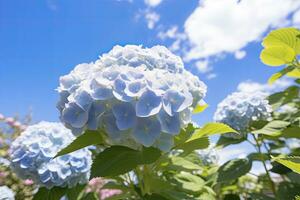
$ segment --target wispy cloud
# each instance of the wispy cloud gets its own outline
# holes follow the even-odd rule
[[[251,80],[248,80],[240,83],[237,88],[238,91],[249,92],[259,92],[257,91],[263,92],[268,94],[279,91],[286,88],[291,85],[293,81],[291,79],[285,78],[283,78],[276,81],[276,82],[271,85],[266,83],[261,83],[255,82]]]
[[[145,4],[150,7],[155,7],[162,3],[163,0],[144,0]]]

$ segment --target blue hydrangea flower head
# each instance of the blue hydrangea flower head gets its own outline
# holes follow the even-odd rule
[[[76,185],[85,183],[89,180],[91,164],[92,163],[91,152],[86,148],[52,159],[58,152],[72,142],[75,138],[69,129],[65,128],[62,124],[58,123],[44,122],[39,123],[28,127],[12,144],[10,149],[11,161],[11,168],[17,175],[20,179],[32,179],[36,184],[50,188],[54,186],[68,187],[72,187]]]
[[[0,186],[0,200],[15,200],[15,194],[11,189],[6,186]]]
[[[77,135],[81,133],[85,130],[95,130],[100,129],[105,130],[108,143],[113,144],[126,145],[135,148],[142,146],[155,146],[163,150],[170,149],[173,144],[173,140],[175,135],[179,134],[181,128],[185,127],[191,120],[191,114],[196,105],[203,99],[206,93],[206,85],[185,69],[182,60],[167,49],[161,46],[157,46],[150,48],[143,48],[142,46],[128,45],[123,47],[119,46],[115,46],[111,51],[101,56],[98,60],[93,63],[78,66],[68,75],[62,77],[60,83],[58,90],[61,98],[57,105],[61,114],[60,118],[66,127],[72,130],[73,134]],[[89,73],[83,73],[84,65]]]
[[[266,99],[266,94],[258,92],[256,93],[236,92],[226,97],[222,102],[220,102],[214,115],[214,121],[221,122],[227,124],[233,128],[241,133],[246,134],[248,131],[249,125],[252,121],[261,120],[268,120],[271,118],[271,114],[272,110],[271,107]]]

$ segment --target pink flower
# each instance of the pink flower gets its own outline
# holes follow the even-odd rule
[[[13,126],[14,126],[15,119],[11,117],[7,117],[9,118],[5,118],[5,121],[8,125]]]
[[[28,186],[33,184],[33,181],[30,179],[26,179],[26,181],[25,179],[23,183],[26,185],[28,185]]]
[[[101,200],[105,200],[107,198],[112,197],[112,196],[121,194],[122,192],[121,190],[113,189],[102,189],[100,192],[100,198]]]

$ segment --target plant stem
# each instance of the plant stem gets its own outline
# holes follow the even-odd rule
[[[261,145],[260,145],[258,140],[253,133],[252,135],[256,143],[257,148],[258,152],[261,156],[261,160],[267,176],[268,177],[271,189],[276,199],[277,199],[276,190],[275,185],[267,168],[265,160],[263,158],[261,149]]]

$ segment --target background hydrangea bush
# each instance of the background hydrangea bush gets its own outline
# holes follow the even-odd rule
[[[10,149],[11,159],[11,168],[20,178],[33,180],[36,184],[50,188],[54,186],[69,187],[73,187],[78,184],[83,184],[88,182],[90,174],[91,162],[92,164],[91,152],[85,148],[57,158],[53,159],[57,152],[71,143],[74,137],[69,130],[59,123],[41,122],[40,123],[30,126],[13,142]]]
[[[266,100],[267,95],[263,93],[259,92],[254,93],[242,92],[236,92],[229,95],[224,100],[219,103],[216,111],[214,115],[214,121],[221,122],[227,124],[236,130],[240,133],[245,134],[249,133],[249,126],[252,121],[258,121],[260,120],[271,121],[271,115],[272,109],[267,99]],[[230,136],[238,138],[243,136],[242,135],[232,134],[226,134],[223,136]]]
[[[300,31],[293,28],[285,28],[271,32],[263,41],[264,49],[261,54],[262,62],[272,66],[287,64],[284,68],[269,79],[270,84],[285,75],[296,78],[294,84],[283,91],[272,94],[235,92],[228,96],[219,104],[214,117],[215,122],[207,123],[200,127],[193,124],[190,116],[201,112],[208,106],[202,103],[206,93],[206,85],[185,69],[182,60],[160,45],[148,49],[136,45],[116,46],[93,63],[77,65],[70,73],[60,78],[59,92],[60,98],[57,105],[62,123],[41,122],[30,126],[24,125],[15,118],[8,118],[0,115],[0,119],[8,128],[0,129],[0,200],[22,199],[45,200],[88,200],[116,199],[133,200],[191,200],[242,199],[295,200],[300,190],[299,144],[300,122],[300,75],[300,66],[297,57],[299,55]],[[247,145],[254,150],[247,155],[220,163],[218,152],[231,145]],[[258,174],[251,172],[259,162],[265,171]],[[220,133],[216,143],[210,141],[209,137]]]
[[[76,135],[83,133],[84,129],[93,130],[104,129],[107,134],[107,139],[109,143],[126,145],[137,148],[140,143],[146,147],[153,146],[165,151],[169,150],[173,145],[173,136],[179,134],[181,128],[184,128],[191,120],[191,115],[193,110],[197,105],[199,101],[203,99],[206,93],[206,85],[189,72],[185,70],[182,60],[173,54],[163,46],[157,46],[150,48],[144,48],[140,46],[128,45],[124,47],[115,46],[109,53],[105,54],[93,63],[77,65],[71,73],[60,78],[60,85],[58,89],[61,97],[57,107],[61,113],[61,121]]]

